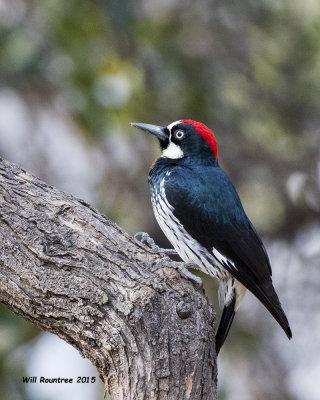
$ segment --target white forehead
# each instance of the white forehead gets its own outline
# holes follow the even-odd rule
[[[176,125],[181,123],[181,120],[180,120],[173,122],[167,126],[167,128],[171,134],[171,132],[172,128]]]

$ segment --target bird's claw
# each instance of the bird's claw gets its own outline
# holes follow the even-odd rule
[[[170,260],[170,265],[178,270],[181,275],[186,279],[188,279],[194,282],[200,289],[202,286],[202,282],[201,278],[195,275],[188,270],[189,267],[193,267],[194,269],[194,265],[190,263],[181,262],[177,262]]]
[[[158,247],[155,243],[153,238],[150,237],[148,233],[144,232],[137,232],[134,236],[134,238],[138,240],[142,243],[146,243],[150,248],[154,249]]]
[[[154,251],[160,253],[171,255],[175,255],[178,253],[173,249],[165,249],[161,248],[157,245],[156,244],[153,238],[150,237],[148,233],[144,232],[137,232],[133,237],[143,243],[145,243]]]
[[[172,261],[169,257],[168,260],[173,268],[177,269],[182,276],[186,279],[193,281],[198,287],[202,288],[202,282],[201,278],[191,273],[188,269],[188,267],[194,267],[194,265],[190,263]],[[161,248],[155,243],[154,239],[150,237],[148,233],[144,232],[137,232],[133,237],[143,243],[146,243],[153,251],[164,254],[169,255],[177,255],[177,252],[173,249],[165,249]]]

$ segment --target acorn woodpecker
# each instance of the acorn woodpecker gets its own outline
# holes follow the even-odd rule
[[[166,236],[184,262],[193,264],[197,268],[219,280],[219,305],[224,308],[216,337],[216,350],[218,354],[227,336],[235,314],[248,288],[265,306],[280,325],[290,339],[292,335],[288,321],[272,283],[270,262],[262,241],[245,212],[235,188],[218,163],[218,148],[216,139],[212,131],[204,124],[191,120],[179,120],[164,127],[141,123],[132,123],[133,126],[156,136],[160,143],[162,154],[152,166],[149,175],[150,194],[154,213],[158,223]]]

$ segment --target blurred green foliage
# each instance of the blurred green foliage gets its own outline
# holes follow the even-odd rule
[[[250,204],[250,195],[246,199],[260,229],[267,233],[286,232],[292,221],[289,211],[292,205],[282,185],[292,171],[309,172],[318,155],[319,133],[320,81],[319,77],[320,33],[319,3],[309,0],[307,4],[296,1],[247,1],[227,4],[221,1],[180,4],[173,0],[162,5],[152,1],[89,1],[35,0],[31,1],[13,0],[2,20],[0,35],[0,82],[21,92],[29,101],[53,103],[59,101],[65,113],[75,119],[88,140],[99,140],[114,131],[132,135],[128,124],[133,120],[165,124],[180,118],[192,118],[208,124],[216,133],[221,150],[220,160],[244,194],[250,186],[259,199],[260,208]],[[260,211],[273,201],[278,211],[271,225]],[[318,210],[311,206],[305,207],[307,200],[301,198],[303,212],[312,217]]]
[[[23,385],[21,377],[25,375],[25,367],[19,360],[12,358],[12,354],[16,349],[30,341],[39,333],[39,329],[30,323],[16,316],[4,306],[0,305],[0,389],[0,400],[20,400],[27,398],[26,389],[26,385]]]

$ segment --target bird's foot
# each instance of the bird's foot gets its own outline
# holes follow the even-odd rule
[[[171,266],[179,271],[180,274],[186,279],[188,279],[192,281],[197,284],[197,285],[200,289],[202,286],[202,282],[201,278],[195,275],[188,270],[188,268],[194,267],[194,264],[190,263],[181,262],[177,262],[170,260],[170,266]]]
[[[161,248],[157,245],[156,244],[153,238],[150,237],[148,233],[144,232],[137,232],[133,237],[143,243],[146,243],[153,251],[164,254],[171,255],[177,255],[177,252],[173,249],[165,249]]]

